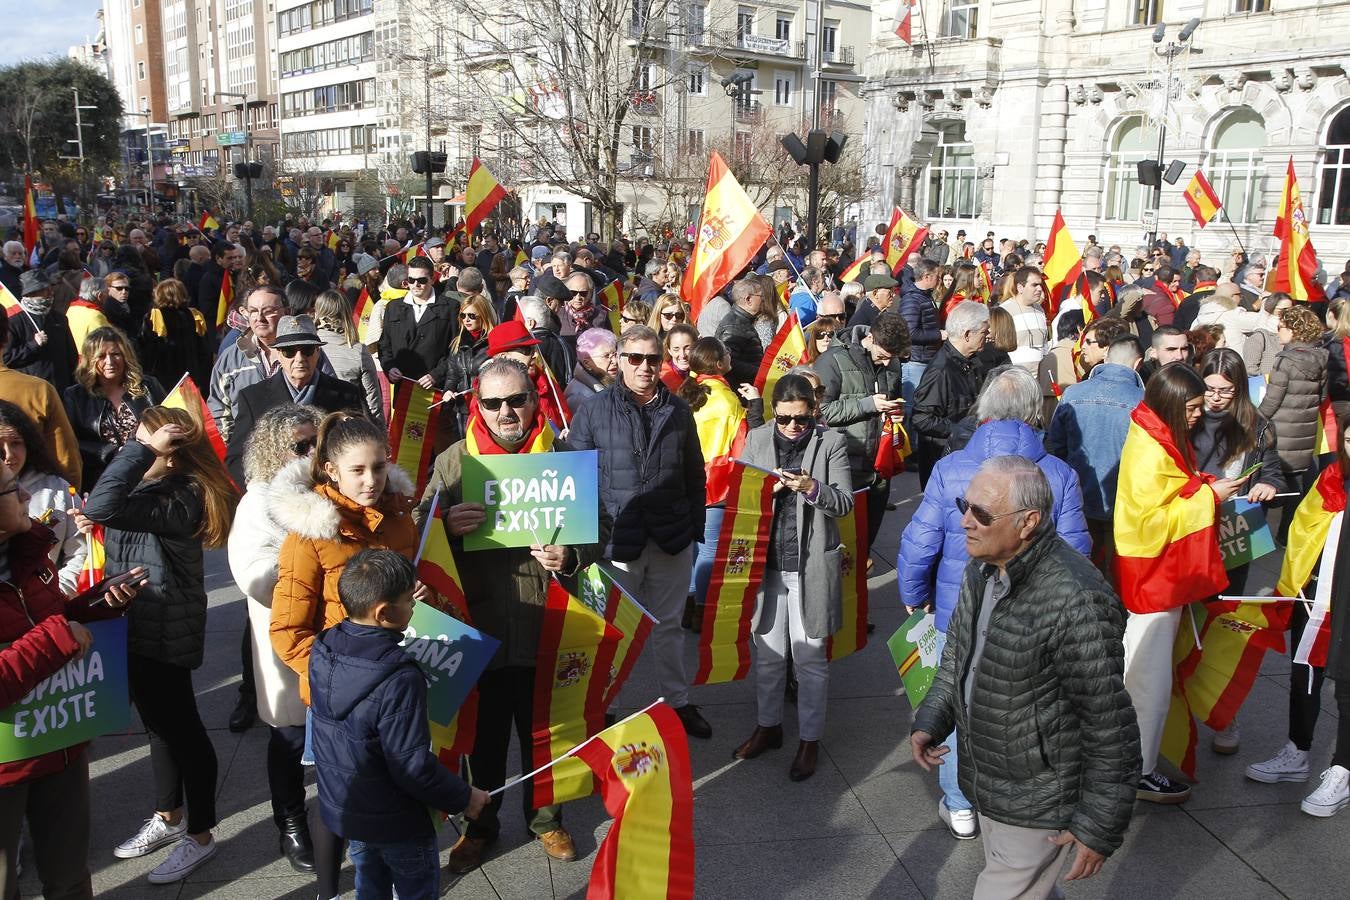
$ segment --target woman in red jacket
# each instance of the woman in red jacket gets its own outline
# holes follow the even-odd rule
[[[0,708],[11,707],[45,679],[85,653],[93,638],[80,621],[117,617],[137,589],[131,585],[109,589],[107,603],[91,609],[85,599],[66,600],[47,550],[53,539],[51,531],[28,516],[28,496],[11,470],[0,464],[0,642],[9,644],[0,653]],[[21,825],[26,817],[44,895],[48,897],[93,897],[88,858],[90,817],[88,763],[83,744],[30,758],[0,764],[0,898],[18,896],[18,849]],[[135,581],[145,574],[142,569],[131,572]]]

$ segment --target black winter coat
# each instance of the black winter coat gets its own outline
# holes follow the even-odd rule
[[[926,368],[917,387],[912,412],[912,420],[920,447],[934,460],[940,457],[954,425],[965,417],[977,397],[979,378],[974,361],[963,356],[950,342],[946,342]]]
[[[8,318],[9,337],[3,355],[4,364],[12,369],[46,380],[60,392],[73,383],[73,372],[78,358],[78,354],[65,314],[53,308],[42,317],[32,317],[24,311]],[[46,343],[40,346],[33,340],[39,329],[46,333]]]
[[[432,837],[436,834],[428,808],[457,814],[469,804],[470,788],[431,753],[425,675],[400,645],[403,632],[345,621],[321,633],[311,647],[309,676],[312,719],[312,743],[318,779],[321,817],[333,833],[352,841],[402,842]]]
[[[271,409],[294,402],[283,372],[279,371],[263,381],[248,386],[241,390],[235,404],[234,417],[225,462],[235,484],[241,486],[247,484],[242,464],[246,443],[258,419]],[[327,413],[343,411],[359,416],[367,416],[364,392],[355,385],[320,371],[316,373],[314,398],[309,404]]]
[[[1328,352],[1327,375],[1327,392],[1338,422],[1345,422],[1350,414],[1350,356],[1347,352],[1347,346],[1350,342],[1350,338],[1341,338],[1332,334],[1326,338],[1324,345]]]
[[[81,454],[83,490],[90,491],[109,462],[121,446],[104,440],[99,429],[104,416],[113,415],[112,405],[102,393],[93,394],[78,383],[65,388],[62,395],[64,408],[74,430]],[[143,382],[146,394],[138,398],[126,395],[124,399],[139,417],[148,407],[161,403],[166,393],[159,380],[145,375]]]
[[[153,482],[141,482],[155,460],[155,454],[143,444],[132,440],[119,451],[91,492],[83,512],[89,519],[105,526],[106,577],[121,574],[137,566],[147,567],[149,583],[139,591],[129,610],[128,653],[195,670],[202,663],[207,609],[201,540],[195,536],[205,511],[199,489],[188,477],[173,474]]]
[[[592,397],[574,413],[567,441],[573,450],[599,450],[599,493],[614,526],[603,552],[604,559],[626,562],[636,560],[650,540],[668,554],[677,554],[703,535],[705,510],[705,473],[703,456],[692,412],[683,400],[675,396],[658,380],[656,398],[641,409],[632,393],[620,381]]]
[[[755,318],[736,305],[732,305],[731,310],[717,327],[715,335],[726,347],[731,357],[731,368],[726,378],[733,387],[745,383],[754,383],[763,359],[764,349],[755,327]]]
[[[459,305],[457,300],[439,295],[424,312],[420,324],[416,319],[410,304],[401,299],[390,301],[385,310],[379,348],[380,363],[385,373],[396,368],[406,377],[414,380],[432,372],[442,361],[449,351],[449,344],[457,330]]]
[[[208,324],[214,324],[217,320],[219,305],[219,296],[224,276],[224,270],[213,259],[203,266],[202,271],[197,287],[195,297],[195,305],[205,318]]]
[[[1093,565],[1049,529],[1006,566],[1011,592],[994,607],[969,706],[965,698],[965,680],[972,667],[975,632],[992,567],[973,561],[967,566],[939,668],[929,692],[915,714],[913,730],[928,732],[939,743],[957,730],[961,760],[959,786],[984,816],[1005,824],[1043,830],[1068,830],[1089,848],[1108,855],[1120,847],[1132,813],[1142,765],[1135,711],[1123,683],[1124,606]]]

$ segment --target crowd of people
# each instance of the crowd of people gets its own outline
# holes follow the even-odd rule
[[[1266,263],[1239,252],[1213,266],[1180,240],[1124,250],[1088,240],[1083,277],[1052,298],[1041,267],[1044,244],[938,232],[896,266],[879,238],[811,247],[787,228],[714,298],[682,296],[691,245],[678,240],[572,238],[551,222],[475,238],[398,222],[377,230],[336,221],[230,222],[211,232],[167,218],[87,227],[44,221],[37,247],[5,242],[0,281],[16,301],[0,334],[0,641],[0,705],[10,705],[90,645],[85,620],[127,617],[129,694],[149,735],[154,777],[145,825],[112,850],[121,859],[167,851],[149,881],[178,882],[215,855],[217,764],[192,688],[207,634],[203,552],[222,547],[248,610],[231,731],[268,727],[265,765],[280,855],[315,878],[319,898],[336,897],[344,853],[355,866],[358,896],[434,897],[440,874],[428,806],[469,820],[448,858],[452,875],[475,870],[496,840],[512,732],[529,760],[539,637],[548,584],[600,561],[657,620],[642,653],[689,736],[713,739],[685,670],[686,632],[701,629],[736,461],[773,473],[773,502],[754,617],[756,720],[729,753],[747,761],[783,746],[785,698],[795,699],[799,741],[786,773],[792,782],[812,778],[826,731],[830,637],[843,626],[841,522],[856,508],[871,547],[896,500],[883,451],[908,434],[921,494],[895,560],[900,605],[933,613],[942,661],[909,738],[919,765],[938,770],[938,816],[958,840],[983,836],[987,863],[977,897],[1048,896],[1070,857],[1069,878],[1090,877],[1121,843],[1135,802],[1184,803],[1191,789],[1158,763],[1173,682],[1173,646],[1186,604],[1246,591],[1248,565],[1224,570],[1214,535],[1225,501],[1239,497],[1268,511],[1280,545],[1326,547],[1286,556],[1281,588],[1316,601],[1292,604],[1293,647],[1344,591],[1340,519],[1350,458],[1350,269],[1318,305],[1266,290]],[[451,537],[472,622],[501,644],[478,684],[476,734],[467,769],[452,771],[428,750],[425,685],[397,646],[415,602],[455,610],[417,577],[410,561],[433,509]],[[486,514],[461,489],[464,455],[569,452],[599,450],[599,537],[593,544],[464,551]],[[0,895],[15,892],[22,821],[48,896],[90,896],[88,758],[79,747],[0,766]],[[1332,618],[1327,664],[1294,666],[1288,744],[1246,770],[1256,782],[1305,781],[1322,680],[1350,662],[1340,618]],[[407,472],[390,460],[390,398],[411,385],[444,393],[429,472]],[[1350,680],[1337,680],[1338,754],[1302,809],[1326,817],[1350,803]],[[536,805],[528,783],[520,791],[528,829],[551,860],[577,858],[560,805]],[[793,314],[804,330],[803,358],[762,396],[765,353]],[[111,586],[93,596],[75,586],[97,527]],[[185,375],[201,388],[210,417],[161,404]],[[1237,716],[1211,739],[1221,754],[1240,750]],[[319,804],[305,810],[306,766],[316,766]]]

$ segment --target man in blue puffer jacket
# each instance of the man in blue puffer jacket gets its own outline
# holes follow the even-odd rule
[[[1042,398],[1035,377],[1019,366],[1010,366],[991,374],[977,401],[975,419],[982,423],[962,449],[939,460],[925,488],[921,503],[902,536],[897,562],[897,579],[902,603],[911,611],[923,607],[933,610],[942,646],[969,558],[956,499],[963,498],[968,484],[983,462],[998,456],[1017,455],[1033,460],[1048,478],[1054,497],[1053,517],[1058,534],[1074,549],[1088,556],[1091,546],[1078,476],[1070,465],[1044,451],[1042,434],[1032,426],[1040,424]],[[944,765],[939,768],[939,782],[944,794],[938,813],[958,839],[972,839],[976,833],[976,819],[971,805],[958,786],[955,740]]]

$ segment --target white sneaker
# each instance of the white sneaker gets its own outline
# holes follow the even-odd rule
[[[213,856],[217,850],[213,836],[206,845],[200,845],[192,837],[184,836],[175,846],[168,858],[149,873],[148,880],[154,884],[166,884],[180,881]]]
[[[1283,782],[1307,782],[1309,774],[1308,752],[1299,750],[1292,742],[1288,742],[1272,759],[1249,765],[1245,771],[1246,777],[1254,781],[1271,784]]]
[[[1301,803],[1301,810],[1307,814],[1318,817],[1330,817],[1350,803],[1350,770],[1338,765],[1333,765],[1322,773],[1320,786]]]
[[[1235,717],[1226,728],[1213,734],[1211,745],[1213,752],[1223,755],[1231,755],[1238,752],[1240,744],[1240,732],[1238,722]]]
[[[972,809],[960,810],[951,810],[946,806],[945,798],[939,801],[938,813],[941,820],[946,823],[952,835],[959,840],[970,840],[976,837],[978,830],[978,825],[976,815]]]
[[[186,820],[182,819],[177,825],[171,825],[157,815],[147,820],[135,835],[118,845],[114,850],[114,856],[121,859],[129,859],[143,856],[174,842],[186,834]]]

